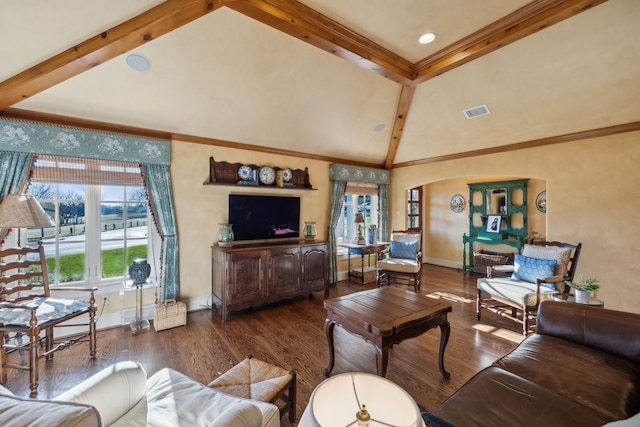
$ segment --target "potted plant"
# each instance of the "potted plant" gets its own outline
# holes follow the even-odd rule
[[[597,292],[600,287],[598,279],[592,277],[590,278],[584,279],[582,275],[581,276],[580,282],[566,281],[565,282],[566,285],[574,289],[575,289],[576,299],[576,303],[587,303],[589,302],[593,292]]]

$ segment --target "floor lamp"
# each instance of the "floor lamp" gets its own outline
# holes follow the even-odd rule
[[[0,228],[6,229],[11,228],[18,228],[17,246],[21,246],[20,237],[20,231],[22,228],[47,227],[55,226],[55,224],[34,197],[30,195],[18,194],[9,194],[4,198],[0,204]]]

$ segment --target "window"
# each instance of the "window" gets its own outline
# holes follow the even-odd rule
[[[27,230],[27,239],[31,242],[42,240],[45,250],[50,282],[54,284],[73,282],[92,286],[114,284],[120,286],[133,260],[137,258],[147,258],[153,269],[153,256],[148,256],[149,238],[156,232],[151,224],[146,194],[137,164],[81,159],[68,159],[50,156],[39,156],[34,166],[33,176],[28,192],[36,198],[55,223],[54,227]]]
[[[422,211],[421,207],[422,193],[422,187],[416,187],[407,191],[407,229],[410,230],[414,229],[419,231],[422,227],[421,225],[422,223],[421,215]]]
[[[372,225],[378,225],[379,211],[379,207],[377,191],[377,184],[354,183],[349,182],[345,192],[344,201],[340,219],[339,219],[336,232],[338,240],[349,242],[355,239],[358,234],[358,225],[354,221],[356,213],[362,214],[365,220],[365,224],[360,224],[362,235],[366,240],[367,235],[366,230]]]

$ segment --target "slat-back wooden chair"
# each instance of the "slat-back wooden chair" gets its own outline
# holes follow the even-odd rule
[[[6,384],[8,368],[28,370],[30,374],[30,397],[36,397],[38,386],[38,358],[52,359],[54,352],[77,342],[89,340],[90,346],[90,357],[95,359],[96,349],[96,332],[95,317],[96,309],[94,292],[97,288],[69,287],[55,287],[53,292],[66,291],[88,293],[89,300],[52,298],[50,293],[44,249],[40,241],[37,247],[11,248],[0,250],[0,332],[3,338],[0,348],[0,363],[1,367],[0,382]],[[87,326],[89,331],[65,338],[63,342],[54,343],[54,327],[61,326],[75,327]],[[89,315],[88,323],[61,324],[69,320],[87,314]],[[15,359],[10,362],[11,352],[20,354],[21,363],[17,364]],[[24,361],[22,355],[28,351],[28,360]],[[23,335],[27,338],[26,343],[21,343]],[[44,351],[39,352],[39,348],[43,343]]]

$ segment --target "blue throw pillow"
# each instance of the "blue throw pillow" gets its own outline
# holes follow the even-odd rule
[[[418,246],[418,242],[407,242],[391,241],[390,250],[390,258],[396,258],[415,259],[417,254]]]
[[[542,279],[553,276],[557,262],[556,260],[549,260],[527,257],[519,254],[515,254],[514,259],[514,269],[513,278],[533,283],[535,283],[538,278]]]

